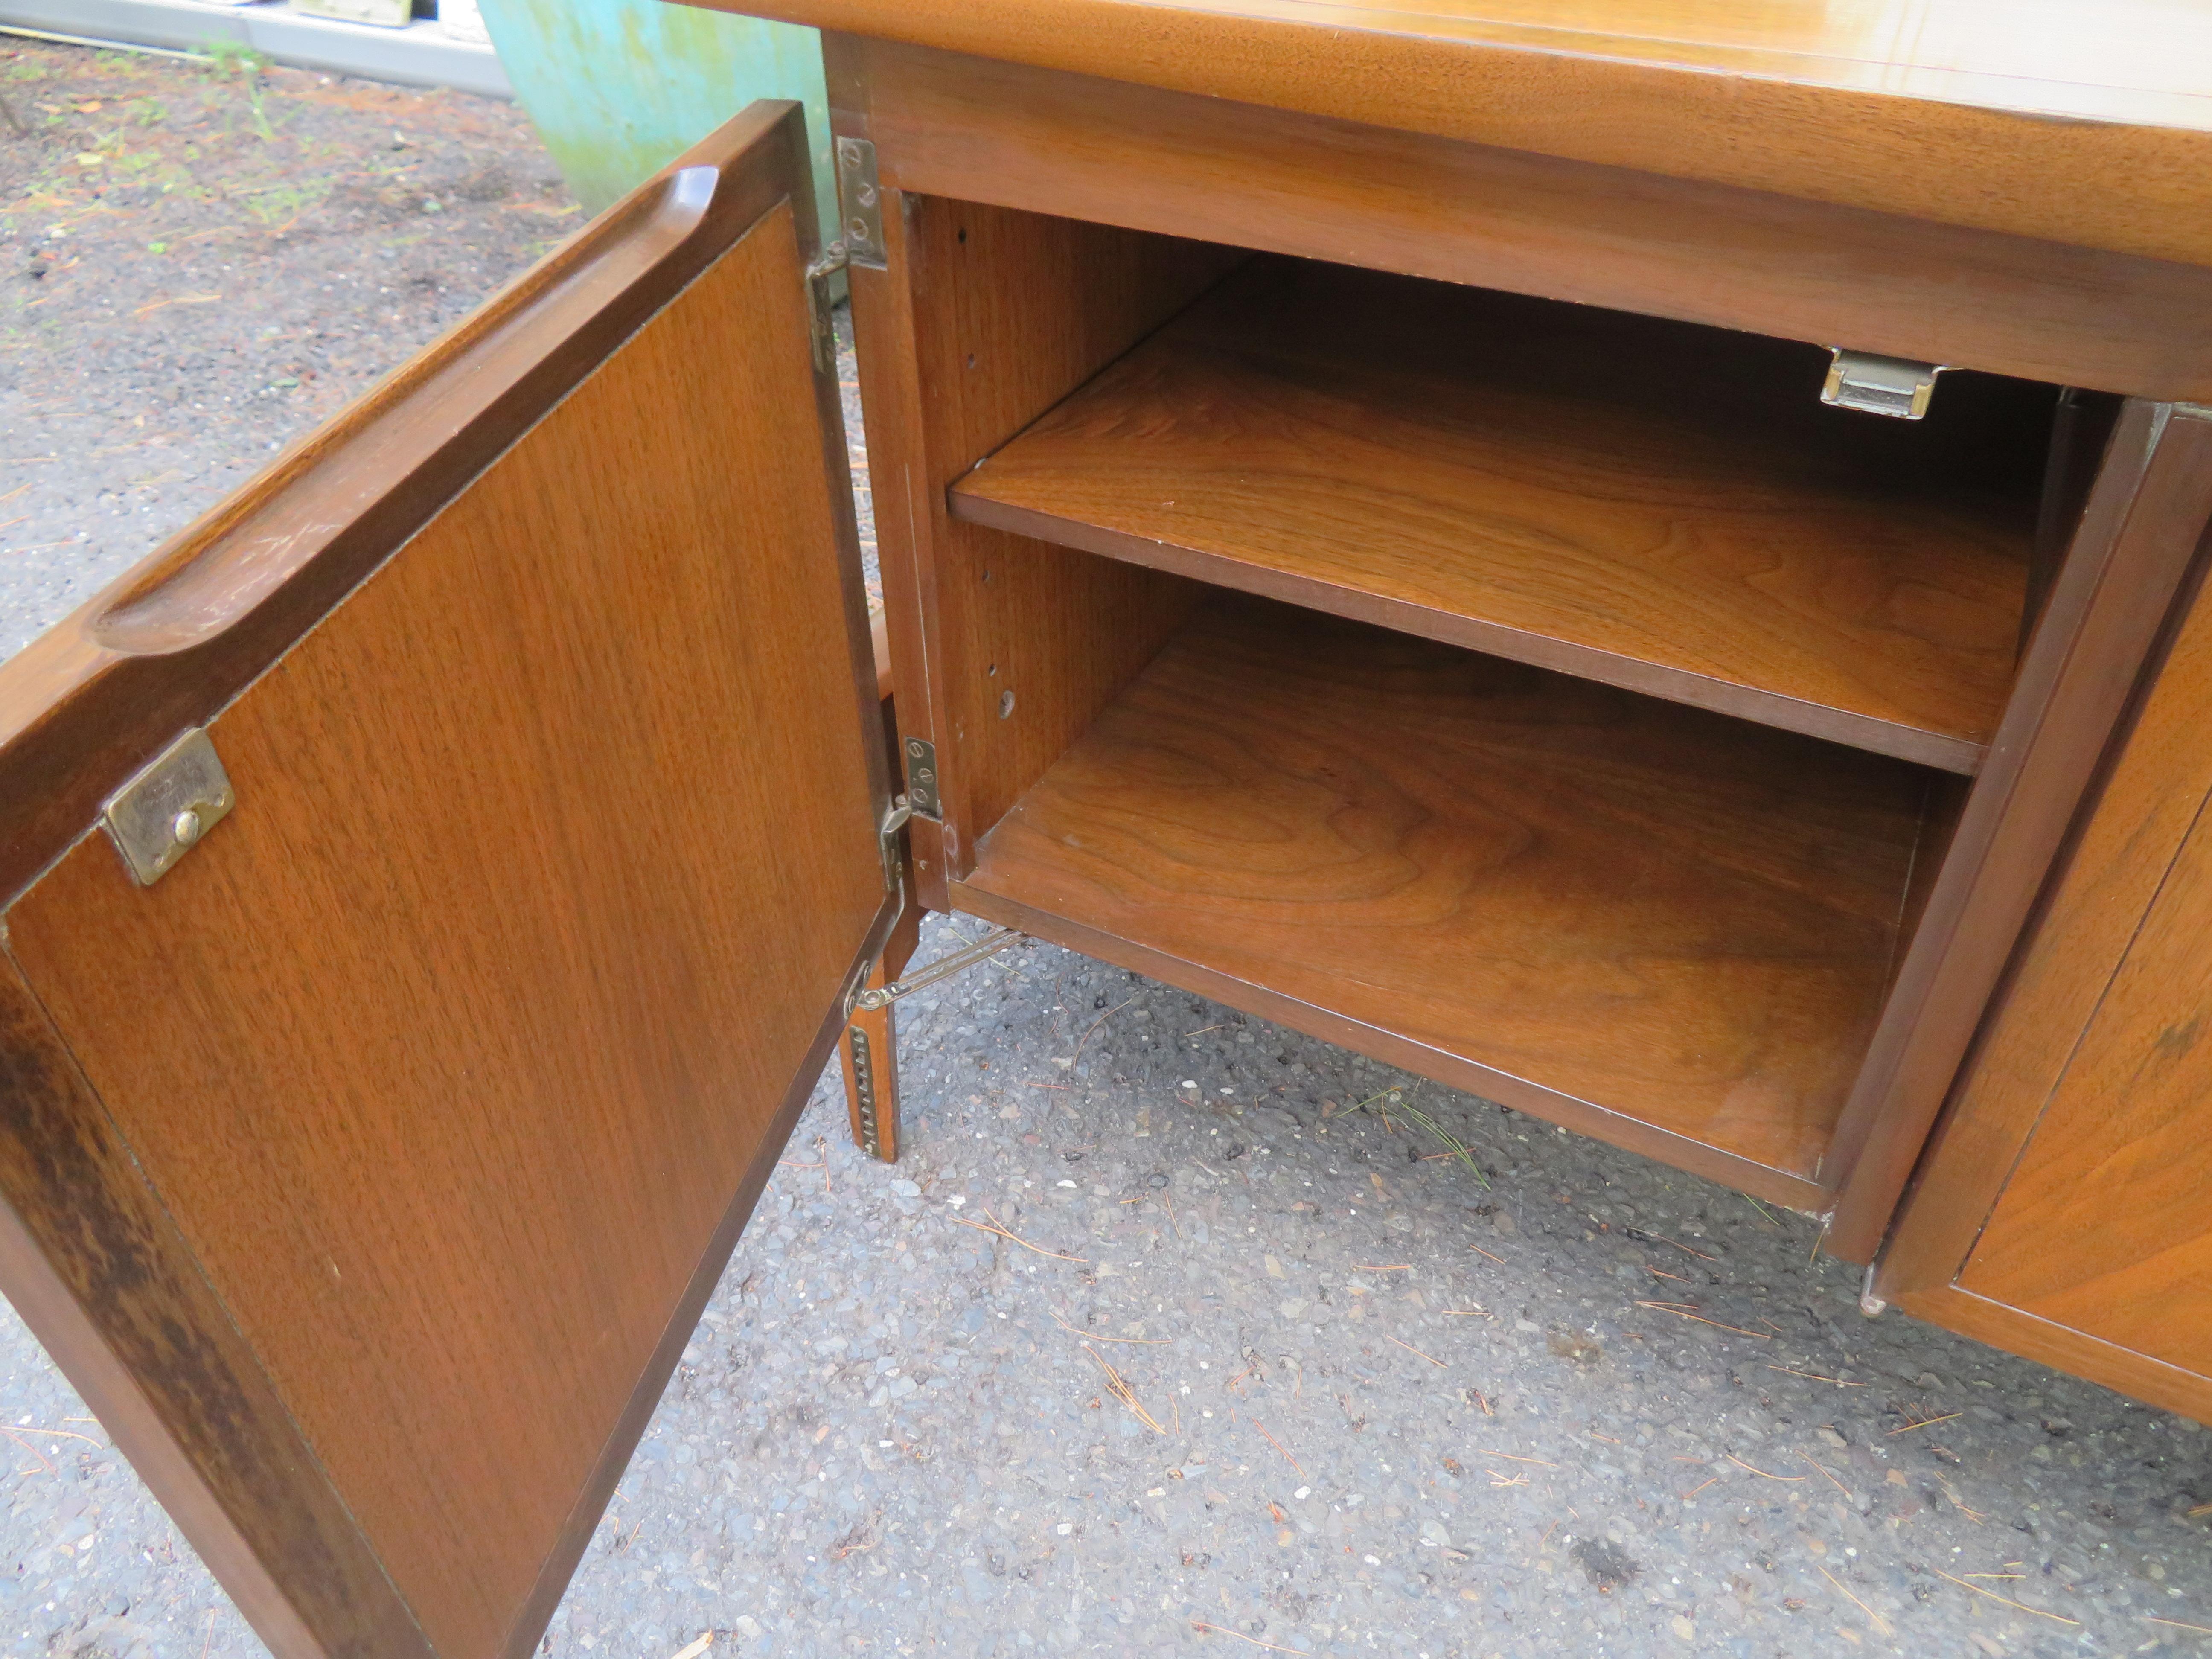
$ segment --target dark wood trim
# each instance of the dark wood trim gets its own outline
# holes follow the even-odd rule
[[[2075,534],[2103,461],[2122,403],[2117,397],[2063,387],[2052,423],[2020,634],[2019,651],[2024,655]]]
[[[10,953],[0,969],[0,1287],[278,1659],[431,1659],[428,1642],[43,1008]]]
[[[10,902],[94,821],[104,799],[185,727],[209,720],[447,504],[459,489],[786,195],[790,177],[804,176],[807,148],[799,105],[762,102],[720,129],[337,418],[291,448],[259,477],[161,547],[70,617],[0,667],[0,907]],[[757,145],[781,146],[776,165],[741,164]]]
[[[1446,1053],[1409,1038],[1097,930],[1076,921],[1002,897],[971,883],[955,882],[950,890],[954,908],[1114,964],[1463,1090],[1787,1207],[1809,1211],[1822,1200],[1819,1184]]]
[[[840,47],[868,82],[869,121],[884,186],[2156,398],[2212,398],[2212,269],[1505,149],[882,41],[859,40]]]
[[[1987,763],[1976,783],[1851,1100],[1839,1121],[1823,1179],[1835,1184],[1829,1252],[1853,1262],[1871,1260],[2014,945],[2160,633],[2212,513],[2212,412],[2131,400],[2122,410],[2069,552],[2050,596]]]

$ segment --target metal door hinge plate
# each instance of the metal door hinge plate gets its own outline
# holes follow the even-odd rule
[[[229,812],[235,801],[234,788],[205,730],[196,727],[187,731],[119,790],[103,808],[102,823],[139,885],[152,885]]]
[[[1832,363],[1820,396],[1823,403],[1858,411],[1909,420],[1923,419],[1932,398],[1936,378],[1948,366],[1832,348]]]
[[[879,825],[878,835],[879,849],[884,868],[887,891],[902,892],[903,861],[898,835],[913,817],[913,809],[908,798],[902,795],[896,798],[892,808]]]
[[[876,270],[888,270],[887,252],[883,234],[876,152],[870,141],[840,137],[836,141],[838,193],[842,217],[842,236],[850,264]]]
[[[933,742],[909,736],[904,739],[908,796],[913,816],[942,823],[942,811],[936,753]]]
[[[829,286],[830,277],[850,264],[842,241],[831,241],[817,260],[807,266],[805,275],[810,332],[816,372],[826,374],[834,371],[836,363],[832,301]]]

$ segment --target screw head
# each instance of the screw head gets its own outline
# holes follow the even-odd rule
[[[172,823],[173,836],[180,846],[188,847],[197,842],[203,831],[203,823],[198,810],[188,808],[177,814]]]

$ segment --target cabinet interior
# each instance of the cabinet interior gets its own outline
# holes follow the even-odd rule
[[[935,614],[957,712],[940,729],[955,904],[1200,987],[1261,1012],[1792,1204],[1819,1200],[1826,1155],[1965,796],[2002,713],[2033,604],[2070,527],[2044,498],[2057,389],[1993,375],[1947,373],[1926,421],[1908,423],[1823,406],[1820,347],[1352,269],[1109,231],[1119,257],[1097,261],[1130,337],[951,468]],[[917,239],[988,290],[990,251],[1052,236],[1055,221],[934,202]],[[1055,301],[1032,295],[951,310],[973,342],[1012,353]],[[1159,314],[1128,329],[1132,270],[1177,273],[1149,287]],[[1005,662],[990,641],[1043,637],[1057,647]],[[1056,727],[1044,743],[1010,738],[1026,715]]]

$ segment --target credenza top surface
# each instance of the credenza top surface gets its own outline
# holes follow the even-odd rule
[[[2201,0],[708,0],[720,8],[921,46],[1681,177],[1705,179],[2120,252],[2212,265],[2212,6]]]

